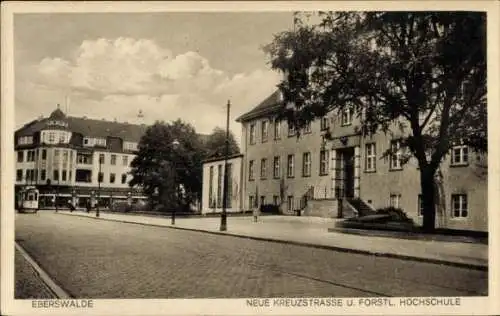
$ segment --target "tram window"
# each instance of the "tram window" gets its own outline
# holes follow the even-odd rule
[[[29,193],[31,194],[28,194],[28,201],[33,201],[33,194]]]
[[[34,193],[34,200],[37,200],[37,193]]]

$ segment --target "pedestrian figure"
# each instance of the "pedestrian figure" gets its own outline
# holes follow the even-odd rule
[[[254,222],[257,222],[258,221],[258,217],[260,212],[259,213],[259,209],[258,207],[254,207],[253,212],[253,213]]]
[[[86,205],[86,209],[87,213],[90,213],[90,201],[87,201]]]

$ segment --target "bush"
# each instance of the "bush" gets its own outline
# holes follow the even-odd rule
[[[141,212],[148,211],[149,209],[149,203],[134,203],[130,206],[127,201],[115,201],[112,207],[112,211],[119,212]]]
[[[391,206],[392,207],[387,207],[379,209],[376,210],[377,214],[384,215],[389,215],[391,221],[408,222],[413,222],[413,220],[407,216],[407,215],[402,209],[393,207]]]
[[[272,214],[280,214],[280,211],[279,206],[272,204],[265,204],[260,206],[260,211],[261,213]]]

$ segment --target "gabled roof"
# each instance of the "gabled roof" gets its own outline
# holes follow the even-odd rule
[[[281,94],[279,90],[277,90],[258,105],[248,112],[242,115],[235,120],[238,122],[243,122],[263,116],[275,112],[284,106],[282,102]]]

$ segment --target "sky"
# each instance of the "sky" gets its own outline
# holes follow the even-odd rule
[[[282,75],[270,69],[269,58],[262,50],[262,46],[271,42],[274,34],[292,28],[292,12],[220,13],[171,12],[167,13],[60,13],[16,14],[14,20],[15,114],[16,128],[40,116],[47,116],[60,104],[61,109],[70,115],[124,122],[150,124],[158,120],[172,121],[179,118],[192,124],[198,132],[208,134],[217,126],[224,127],[227,101],[231,101],[231,129],[239,141],[242,127],[234,119],[257,105],[275,90]],[[145,115],[142,119],[138,117],[139,110]]]

